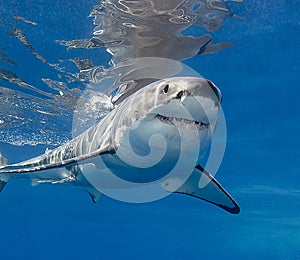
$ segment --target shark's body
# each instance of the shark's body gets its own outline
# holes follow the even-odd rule
[[[215,204],[232,213],[239,213],[239,207],[230,196],[213,177],[200,166],[200,162],[210,144],[211,136],[216,124],[221,96],[220,91],[211,82],[200,78],[183,77],[168,79],[153,83],[145,87],[126,99],[112,110],[106,117],[77,137],[63,145],[38,157],[16,164],[10,165],[0,164],[0,191],[10,178],[32,178],[33,184],[46,183],[56,184],[61,183],[69,183],[84,188],[91,196],[93,201],[97,201],[103,192],[108,189],[120,189],[120,182],[107,181],[106,177],[112,173],[116,180],[124,180],[127,186],[153,182],[159,182],[163,190],[191,195]],[[207,180],[205,187],[199,187],[200,178]],[[177,173],[169,174],[173,169],[177,169]],[[192,163],[192,169],[188,168]]]

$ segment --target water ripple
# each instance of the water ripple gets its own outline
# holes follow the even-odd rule
[[[99,120],[109,112],[111,107],[108,101],[110,96],[115,104],[122,101],[119,97],[123,98],[156,79],[139,79],[134,76],[149,69],[145,64],[133,61],[133,59],[148,57],[166,58],[178,61],[201,55],[214,53],[232,46],[229,42],[214,43],[210,32],[215,31],[222,27],[225,19],[229,17],[236,17],[229,8],[229,2],[242,2],[238,0],[228,1],[216,0],[133,0],[129,1],[121,0],[104,0],[93,8],[89,16],[93,18],[94,26],[93,35],[84,39],[52,39],[59,44],[66,47],[66,53],[73,58],[60,59],[55,57],[55,53],[48,52],[48,57],[43,57],[33,46],[37,45],[27,33],[39,29],[41,25],[32,19],[20,15],[12,10],[12,17],[0,17],[0,33],[4,32],[2,44],[7,42],[9,46],[0,46],[0,85],[0,95],[1,99],[0,110],[0,141],[17,145],[46,143],[51,144],[59,144],[71,137],[65,131],[71,124],[74,110],[83,130],[85,123],[90,123],[95,114]],[[17,57],[21,51],[17,44],[12,52],[7,50],[14,43],[10,40],[14,39],[29,50],[43,68],[48,68],[49,75],[57,74],[54,76],[47,76],[36,73],[34,83],[27,79],[17,68],[25,68],[32,64],[19,64]],[[105,50],[112,56],[109,64],[96,64],[92,56],[82,57],[74,54],[76,49],[101,51]],[[202,27],[203,31],[202,35],[183,35],[184,31],[192,26]],[[83,89],[89,86],[89,94],[83,96]],[[84,109],[77,112],[79,102]],[[41,42],[46,37],[41,36]]]

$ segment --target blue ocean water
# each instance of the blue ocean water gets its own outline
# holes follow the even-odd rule
[[[32,188],[29,181],[17,180],[10,182],[1,194],[0,201],[1,209],[0,220],[2,224],[0,241],[1,259],[202,259],[206,258],[217,259],[300,259],[300,235],[299,140],[300,70],[299,66],[300,56],[300,5],[298,1],[259,1],[249,0],[234,6],[234,11],[244,19],[227,19],[223,28],[213,33],[216,40],[229,40],[235,46],[217,53],[185,61],[185,63],[216,83],[223,92],[223,107],[226,119],[228,135],[225,157],[216,177],[237,201],[241,209],[240,215],[232,215],[212,205],[186,196],[172,195],[162,200],[145,204],[127,204],[104,197],[96,204],[92,204],[84,191],[71,186],[54,186],[42,185]],[[92,31],[92,24],[86,18],[96,1],[56,1],[46,5],[39,1],[7,1],[11,9],[26,17],[36,17],[37,9],[48,18],[39,20],[40,27],[45,28],[44,41],[58,38],[58,30],[62,39],[84,38],[87,31]],[[47,146],[15,146],[0,142],[0,150],[12,163],[42,154]],[[36,43],[34,47],[46,56],[59,55],[56,49],[43,49],[43,43]],[[31,75],[32,79],[45,68],[41,66],[41,71],[32,71],[29,66],[18,73]],[[24,62],[30,64],[24,53]],[[12,44],[8,42],[1,47]],[[77,21],[87,21],[81,24]]]

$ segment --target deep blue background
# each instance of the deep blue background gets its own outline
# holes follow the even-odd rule
[[[67,186],[40,186],[32,188],[28,181],[11,181],[0,196],[1,212],[0,216],[1,230],[0,243],[1,259],[202,259],[206,258],[221,259],[300,259],[300,178],[299,174],[300,88],[300,26],[299,1],[250,1],[234,5],[234,10],[245,19],[240,20],[228,19],[224,28],[215,33],[216,40],[231,40],[236,46],[218,53],[196,58],[186,63],[217,84],[223,92],[223,106],[226,116],[228,131],[227,150],[217,178],[239,203],[242,212],[238,215],[231,215],[209,204],[189,197],[174,195],[157,202],[137,205],[123,203],[104,198],[96,205],[92,204],[86,193],[78,188]],[[47,6],[41,1],[8,1],[10,8],[29,18],[35,20],[45,28],[45,39],[69,39],[85,37],[91,33],[92,25],[86,18],[95,2],[81,1],[56,1],[40,11],[29,6]],[[0,150],[12,163],[44,152],[45,146],[27,147],[16,147],[0,143]],[[52,50],[45,50],[38,44],[34,47],[47,57]],[[62,18],[65,13],[71,14],[66,18]]]

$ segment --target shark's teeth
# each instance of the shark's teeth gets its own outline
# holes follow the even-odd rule
[[[174,125],[175,122],[181,122],[188,125],[194,124],[195,125],[200,129],[204,129],[209,128],[209,123],[205,122],[200,122],[192,120],[180,118],[173,117],[169,117],[163,116],[159,114],[156,114],[154,118],[158,119],[163,122],[169,124]]]

